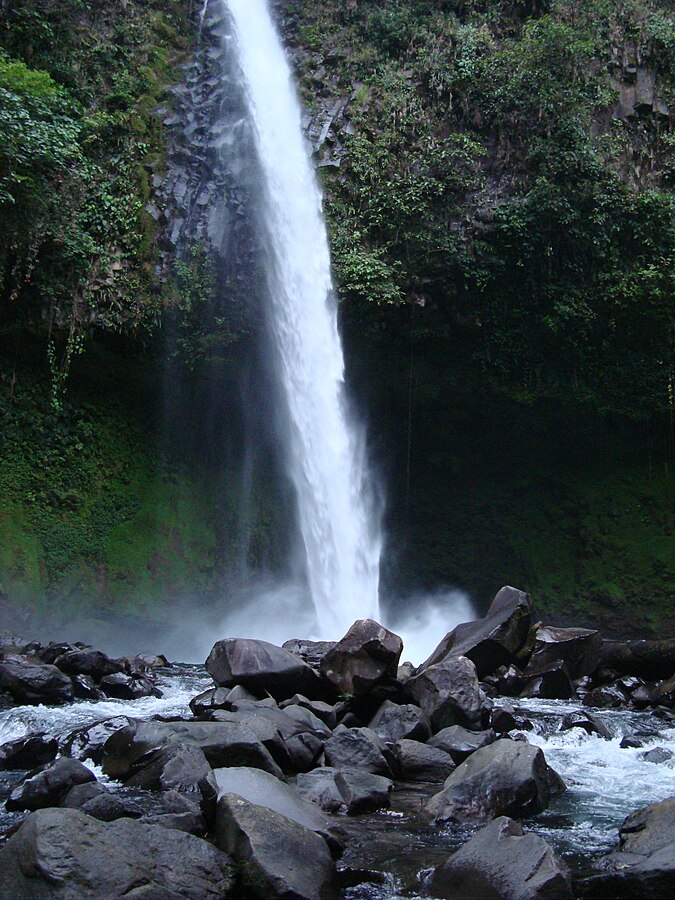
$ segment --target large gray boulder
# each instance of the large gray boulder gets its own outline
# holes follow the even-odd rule
[[[536,671],[546,669],[558,660],[564,662],[571,678],[576,679],[586,675],[591,675],[599,665],[603,643],[601,636],[598,631],[580,628],[558,628],[550,626],[543,626],[536,631],[534,649],[528,668]]]
[[[7,811],[34,810],[50,806],[57,806],[73,786],[97,781],[94,773],[80,762],[69,758],[60,758],[43,769],[31,772],[13,788],[6,802]]]
[[[215,839],[218,846],[235,860],[242,888],[240,896],[258,900],[275,900],[279,898],[298,900],[333,900],[338,897],[336,869],[325,841],[311,830],[266,807],[256,805],[235,794],[225,794],[219,798]]]
[[[347,728],[339,725],[332,736],[324,745],[326,764],[336,768],[355,768],[387,777],[393,776],[389,763],[383,752],[384,744],[370,728]]]
[[[396,680],[398,665],[403,646],[401,638],[373,620],[365,619],[356,621],[341,640],[323,656],[320,665],[321,674],[341,694],[349,694],[357,697],[367,694],[383,683]]]
[[[90,759],[97,764],[102,764],[105,744],[112,734],[125,728],[136,724],[136,720],[125,716],[115,716],[75,730],[67,734],[62,740],[59,748],[61,753],[81,760]]]
[[[551,793],[549,769],[541,749],[522,742],[503,739],[476,751],[449,776],[442,791],[432,797],[427,806],[427,811],[437,823],[487,820],[501,816],[522,817],[536,814],[548,806]]]
[[[335,771],[335,784],[343,799],[348,814],[354,815],[388,807],[393,786],[393,782],[385,777],[356,769],[344,769]]]
[[[624,897],[629,898],[655,898],[659,900],[670,900],[675,882],[675,796],[630,814],[624,821],[619,831],[620,849],[599,861],[598,868],[603,871],[581,883],[581,896],[596,898]]]
[[[195,745],[174,744],[164,747],[151,754],[146,764],[126,781],[127,787],[135,787],[147,790],[172,791],[185,795],[196,803],[209,820],[213,815],[218,792],[215,776],[201,748]]]
[[[495,671],[499,666],[510,664],[525,645],[531,625],[531,602],[528,594],[512,587],[502,587],[495,597],[485,617],[480,620],[461,624],[446,635],[431,655],[418,669],[418,673],[440,662],[448,657],[465,656],[474,661],[480,678]]]
[[[74,696],[73,688],[70,678],[54,665],[37,662],[34,658],[16,655],[8,655],[0,660],[0,693],[4,692],[10,695],[16,703],[31,705],[55,705],[71,702]]]
[[[325,691],[320,679],[310,666],[299,657],[282,648],[264,641],[247,639],[227,639],[216,642],[204,665],[218,686],[228,688],[240,685],[250,690],[268,692],[278,701],[287,699],[298,692],[312,698],[322,699]]]
[[[452,656],[433,666],[426,668],[419,674],[408,680],[405,686],[406,695],[420,707],[430,721],[433,732],[437,732],[456,723],[469,728],[480,728],[488,722],[490,704],[479,684],[476,668],[473,662],[464,656]]]
[[[125,782],[139,772],[151,761],[152,754],[171,746],[190,745],[199,747],[212,768],[244,765],[262,769],[280,778],[283,774],[257,735],[243,724],[230,722],[205,722],[191,721],[164,723],[154,722],[142,722],[135,720],[112,735],[105,744],[102,763],[104,772],[111,777]]]
[[[404,739],[396,743],[394,750],[396,754],[398,773],[403,782],[443,783],[455,768],[455,764],[451,756],[442,749],[412,740]]]
[[[62,900],[98,900],[123,897],[212,899],[234,897],[234,866],[226,854],[205,841],[174,829],[160,828],[124,818],[111,823],[100,822],[74,809],[44,809],[32,814],[0,851],[0,896],[8,898],[58,898]]]
[[[31,769],[45,764],[54,760],[58,751],[58,740],[43,733],[39,733],[16,739],[0,745],[0,769],[16,770],[23,769]]]
[[[369,724],[370,728],[384,741],[394,743],[402,739],[408,739],[422,742],[429,738],[431,731],[429,720],[426,715],[418,706],[411,704],[400,705],[386,699]]]
[[[495,732],[491,729],[479,732],[471,731],[458,725],[454,725],[441,730],[428,741],[429,745],[442,750],[449,754],[456,765],[460,764],[477,750],[492,743],[497,739]]]
[[[314,803],[302,797],[295,788],[260,770],[248,767],[234,767],[215,770],[215,776],[218,788],[219,797],[230,794],[239,796],[253,804],[270,809],[323,837],[326,841],[334,855],[341,855],[342,845],[327,819]]]
[[[431,892],[440,900],[474,900],[478,898],[506,900],[572,900],[572,893],[569,875],[564,864],[554,853],[544,839],[534,834],[525,834],[520,824],[507,817],[499,817],[477,833],[448,860],[435,869],[431,881]]]
[[[92,677],[96,681],[100,681],[103,677],[125,671],[122,663],[109,657],[101,651],[90,648],[71,650],[56,658],[54,665],[69,676],[84,675]]]

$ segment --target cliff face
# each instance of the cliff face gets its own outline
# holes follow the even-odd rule
[[[672,425],[672,344],[675,250],[672,191],[675,27],[668,4],[659,0],[514,2],[447,0],[274,0],[307,110],[307,130],[324,188],[352,389],[369,424],[374,461],[387,487],[389,540],[384,579],[392,597],[445,584],[464,587],[480,600],[507,580],[533,592],[548,619],[598,622],[615,633],[672,631]],[[246,186],[255,180],[235,77],[221,78],[227,22],[210,3],[199,42],[195,4],[129,0],[124,4],[4,0],[0,5],[0,88],[11,101],[0,132],[26,151],[13,159],[0,147],[0,371],[3,385],[0,478],[0,614],[11,622],[16,616],[166,618],[170,605],[217,602],[243,572],[276,566],[284,558],[284,491],[264,410],[269,397],[256,287],[255,201]]]

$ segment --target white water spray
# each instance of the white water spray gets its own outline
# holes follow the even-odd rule
[[[378,618],[379,568],[381,541],[371,502],[363,432],[349,420],[344,381],[344,363],[332,290],[329,249],[318,188],[303,136],[301,110],[285,55],[265,0],[224,0],[233,18],[239,60],[251,115],[263,184],[265,241],[267,246],[266,276],[270,295],[270,323],[278,355],[278,374],[287,407],[286,450],[290,474],[297,494],[299,524],[306,561],[306,574],[316,615],[318,637],[339,638],[358,617]]]

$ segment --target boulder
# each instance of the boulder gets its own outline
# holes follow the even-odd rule
[[[144,814],[142,807],[132,799],[112,792],[108,788],[96,782],[76,786],[70,789],[61,803],[61,808],[77,809],[90,816],[101,821],[110,822],[122,818],[140,819]]]
[[[117,673],[103,677],[100,682],[100,687],[108,697],[126,700],[133,700],[150,696],[161,697],[162,694],[151,679],[142,675],[127,675],[123,673]]]
[[[8,693],[17,703],[32,705],[54,705],[72,702],[74,695],[70,678],[55,666],[38,662],[33,658],[15,655],[10,655],[0,659],[0,691]]]
[[[393,788],[393,783],[390,779],[358,769],[342,769],[335,772],[335,784],[342,797],[348,814],[355,815],[389,807],[390,795]]]
[[[292,706],[298,706],[307,710],[324,723],[331,730],[335,728],[337,724],[337,716],[335,706],[319,700],[310,700],[301,694],[297,694],[280,704],[281,710],[286,710]]]
[[[592,674],[600,663],[603,641],[598,631],[580,628],[558,628],[550,626],[542,626],[536,632],[533,653],[528,667],[537,670],[547,668],[557,661],[563,661],[571,678],[575,679]]]
[[[452,773],[446,781],[443,790],[431,798],[427,806],[427,811],[437,823],[492,819],[504,815],[515,817],[529,816],[540,812],[548,806],[550,795],[550,778],[547,764],[542,749],[525,743],[507,740],[500,740],[475,752]]]
[[[454,724],[458,724],[471,728],[481,728],[487,721],[489,714],[489,703],[484,693],[479,686],[476,668],[473,662],[464,656],[450,656],[441,662],[425,669],[406,683],[405,688],[407,696],[422,709],[430,721],[433,733]]]
[[[218,791],[214,774],[203,752],[198,746],[175,744],[160,749],[148,756],[146,764],[125,781],[127,786],[141,788],[147,790],[172,791],[186,795],[199,806],[207,819],[211,818],[214,812]]]
[[[665,707],[672,710],[675,706],[675,674],[672,677],[657,684],[652,692],[651,701],[651,705]]]
[[[200,807],[184,794],[180,794],[175,791],[168,791],[161,794],[161,802],[158,809],[148,814],[144,815],[140,821],[149,824],[181,831],[201,837],[207,833],[207,825]]]
[[[71,650],[56,658],[54,664],[69,676],[84,675],[99,681],[105,676],[111,675],[122,672],[124,668],[118,661],[112,659],[102,652],[91,648]]]
[[[321,661],[326,654],[335,647],[336,641],[320,641],[322,642],[298,639],[291,639],[282,645],[283,649],[288,651],[299,657],[318,672],[320,667]]]
[[[611,686],[601,686],[593,689],[586,694],[582,702],[584,706],[596,708],[620,708],[626,704],[625,695],[618,689]]]
[[[61,758],[44,768],[32,771],[13,788],[6,802],[7,811],[34,810],[51,806],[58,806],[70,789],[74,786],[96,781],[94,773],[79,761],[67,758]]]
[[[606,740],[610,740],[612,736],[610,731],[597,717],[591,713],[583,711],[566,714],[562,719],[559,728],[560,731],[569,730],[575,728],[580,728],[589,734],[596,734]]]
[[[242,888],[241,895],[254,900],[274,900],[278,898],[293,898],[297,900],[330,900],[338,897],[336,869],[325,841],[312,831],[271,809],[253,804],[236,794],[224,794],[219,800],[215,836],[216,844],[235,860]]]
[[[74,809],[45,809],[33,813],[10,838],[0,852],[0,896],[16,898],[57,897],[61,900],[72,900],[126,897],[165,898],[181,897],[190,900],[219,899],[234,895],[234,868],[228,856],[207,842],[176,830],[156,827],[125,818],[109,823],[98,821]]]
[[[97,765],[102,763],[105,743],[115,732],[135,724],[137,721],[126,716],[114,716],[69,733],[63,740],[60,746],[60,753],[81,760],[90,759]]]
[[[432,747],[437,748],[450,755],[455,765],[459,765],[475,751],[492,743],[497,739],[495,732],[491,729],[479,732],[475,732],[456,725],[443,729],[430,739],[427,743]]]
[[[448,860],[434,870],[431,880],[432,896],[446,900],[474,900],[478,898],[498,898],[502,900],[572,900],[571,882],[567,869],[543,838],[531,833],[525,834],[522,825],[503,815],[480,830]]]
[[[531,602],[528,594],[509,586],[502,588],[495,597],[485,617],[480,620],[459,625],[446,635],[431,655],[418,669],[418,673],[450,657],[464,656],[474,662],[480,678],[496,670],[499,666],[512,663],[528,638],[531,624]]]
[[[389,681],[396,681],[398,664],[403,647],[403,643],[400,637],[373,620],[366,619],[356,621],[341,640],[323,656],[320,665],[320,674],[341,694],[349,694],[356,697],[368,694],[380,685]]]
[[[620,848],[602,859],[597,863],[601,873],[579,883],[580,896],[595,898],[639,898],[648,897],[657,900],[669,900],[672,896],[675,879],[675,796],[630,814],[624,821],[619,831]]]
[[[218,686],[231,688],[238,684],[250,690],[269,692],[278,702],[299,693],[321,700],[325,691],[316,673],[299,657],[284,649],[264,641],[244,639],[226,639],[216,643],[205,663],[207,670]]]
[[[105,694],[97,687],[93,677],[86,675],[74,675],[71,678],[75,698],[96,701],[105,700]]]
[[[326,764],[336,768],[354,768],[391,778],[392,773],[387,759],[383,753],[384,745],[373,731],[368,728],[346,728],[340,725],[334,732],[330,739],[324,745]]]
[[[663,679],[671,678],[675,670],[675,638],[658,640],[636,640],[624,642],[604,640],[602,647],[600,666],[612,668],[618,675],[639,676],[647,680],[657,682]]]
[[[226,688],[213,688],[203,692],[192,699],[189,704],[190,709],[195,717],[207,717],[215,710],[226,709],[225,703],[231,691]]]
[[[412,740],[404,739],[397,742],[394,748],[396,755],[398,772],[403,782],[443,783],[455,768],[455,763],[450,755],[442,749]]]
[[[346,805],[343,797],[335,781],[335,776],[339,770],[331,767],[322,767],[307,773],[298,775],[296,781],[296,788],[301,797],[319,806],[323,811],[333,814],[346,811]]]
[[[23,769],[32,769],[50,762],[54,760],[58,751],[58,742],[56,738],[52,738],[43,733],[39,733],[16,739],[0,746],[0,769],[14,770]]]
[[[656,764],[659,764],[667,761],[673,758],[673,752],[667,748],[661,747],[656,747],[639,755],[642,760]]]
[[[568,699],[574,696],[574,689],[565,663],[559,660],[541,667],[530,666],[523,673],[516,667],[512,665],[500,676],[498,683],[499,692],[503,695],[525,698],[554,699]]]
[[[161,654],[151,654],[143,653],[137,655],[134,659],[138,660],[141,663],[148,669],[154,669],[171,667],[171,664],[165,655]]]
[[[369,726],[378,736],[382,741],[394,743],[402,739],[425,742],[431,733],[430,723],[426,715],[418,706],[411,704],[398,705],[386,699],[371,721]]]
[[[253,804],[272,810],[321,836],[326,841],[334,856],[341,855],[343,847],[325,815],[311,802],[301,796],[295,788],[258,769],[246,767],[234,767],[215,770],[219,797],[230,794],[239,796]]]
[[[102,763],[104,772],[115,779],[126,781],[145,767],[151,754],[169,746],[190,745],[199,747],[203,752],[210,766],[214,768],[233,766],[250,766],[261,769],[281,778],[282,773],[267,749],[251,729],[239,723],[225,722],[205,722],[191,721],[166,723],[134,721],[114,733],[105,744]]]

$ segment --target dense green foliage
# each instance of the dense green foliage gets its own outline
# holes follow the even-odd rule
[[[345,137],[346,152],[338,174],[327,178],[337,275],[353,315],[381,328],[400,329],[401,317],[386,310],[369,310],[366,305],[426,301],[427,312],[417,316],[419,336],[445,337],[451,347],[460,333],[471,342],[474,358],[494,386],[525,402],[551,396],[641,418],[670,409],[672,401],[675,306],[674,83],[673,56],[675,25],[670,4],[656,0],[570,0],[481,2],[477,0],[392,0],[386,3],[363,1],[345,4],[297,2],[299,39],[339,55],[340,63],[321,83],[320,104],[354,90],[350,114],[354,133]],[[619,100],[636,80],[648,89],[626,114],[618,112]],[[315,57],[304,57],[306,97],[316,106]]]

